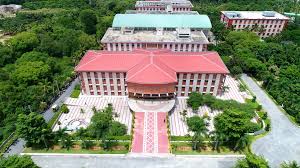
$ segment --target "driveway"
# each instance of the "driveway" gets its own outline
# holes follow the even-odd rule
[[[259,139],[252,144],[252,151],[259,155],[263,155],[269,162],[270,166],[275,167],[279,167],[280,163],[284,161],[290,161],[295,160],[300,164],[300,127],[297,126],[290,122],[288,118],[282,113],[278,107],[268,96],[251,78],[244,74],[241,77],[248,87],[256,96],[258,101],[263,107],[263,109],[267,111],[269,116],[271,120],[271,131],[264,137]]]
[[[104,156],[94,155],[57,155],[50,155],[44,156],[36,155],[31,157],[37,165],[43,168],[106,168],[229,168],[233,166],[238,158],[243,156],[204,156],[206,155],[198,156],[182,156],[158,157],[137,157],[113,155]]]
[[[25,142],[23,139],[18,139],[18,140],[14,145],[10,146],[8,152],[4,154],[4,157],[11,155],[19,154],[24,150]],[[79,81],[77,77],[65,91],[53,104],[62,104],[65,100],[67,98],[70,96],[75,86]],[[42,114],[47,123],[48,122],[49,122],[51,118],[52,118],[54,114],[51,109],[51,108],[49,108]],[[49,106],[51,107],[53,105]]]

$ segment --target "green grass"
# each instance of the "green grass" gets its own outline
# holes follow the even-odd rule
[[[78,90],[74,89],[71,94],[70,97],[73,98],[78,98],[80,94],[80,90]]]
[[[51,129],[52,127],[55,123],[62,112],[60,109],[59,111],[55,112],[54,115],[48,123],[48,125]]]
[[[211,150],[211,148],[208,144],[206,151],[205,149],[199,150],[192,150],[184,151],[178,150],[178,147],[191,147],[192,144],[189,142],[172,142],[172,146],[176,146],[177,148],[177,150],[173,148],[172,147],[172,152],[173,154],[182,155],[226,155],[235,154],[233,155],[245,154],[242,152],[236,152],[225,146],[221,146],[220,145],[219,150]]]
[[[49,149],[50,150],[44,149],[39,149],[25,148],[23,152],[24,153],[60,153],[77,154],[125,154],[129,152],[127,150],[113,151],[96,150],[78,149],[80,150],[69,149],[71,150],[63,149],[59,149],[55,150]]]

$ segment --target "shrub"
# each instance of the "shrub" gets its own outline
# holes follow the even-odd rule
[[[85,140],[83,142],[82,140],[81,147],[83,149],[89,149],[95,145],[95,143],[93,141]]]
[[[256,109],[258,111],[262,110],[262,105],[258,105]]]
[[[61,107],[61,112],[66,114],[69,113],[69,110],[66,104],[63,104]]]

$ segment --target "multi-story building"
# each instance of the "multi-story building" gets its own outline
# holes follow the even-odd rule
[[[251,30],[257,33],[262,38],[276,35],[276,34],[280,33],[287,24],[289,20],[289,18],[281,14],[274,11],[222,11],[221,14],[221,22],[225,23],[227,28],[232,28],[235,30],[241,30],[246,29]]]
[[[229,72],[219,56],[217,52],[203,52],[199,53],[189,52],[172,52],[169,50],[140,50],[129,52],[95,51],[88,51],[77,66],[75,70],[78,74],[81,83],[81,87],[84,94],[89,95],[128,96],[138,98],[173,98],[176,96],[187,96],[194,91],[215,95],[221,93],[225,78]]]
[[[176,11],[191,11],[193,6],[191,2],[187,0],[146,0],[142,1],[137,1],[135,5],[135,9],[139,11],[165,11],[169,12]]]
[[[112,27],[107,30],[101,41],[103,45],[104,50],[111,51],[131,51],[134,49],[169,49],[173,51],[184,52],[198,52],[207,51],[207,46],[209,42],[207,38],[207,34],[211,28],[211,22],[207,15],[199,15],[198,13],[189,15],[177,14],[117,14],[114,18]]]

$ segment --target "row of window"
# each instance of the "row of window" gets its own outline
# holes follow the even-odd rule
[[[245,27],[251,28],[255,26],[256,25],[234,25],[236,24],[232,25],[234,29],[235,28],[247,28]],[[269,28],[277,28],[277,25],[257,25],[258,27]],[[279,30],[282,26],[283,25],[278,25]]]
[[[113,78],[113,73],[111,72],[98,72],[100,73],[94,72],[86,72],[87,76],[88,80],[89,79],[91,78],[91,74],[93,73],[96,80],[97,79],[101,77],[102,78],[106,78],[106,75],[104,74],[108,73],[108,77],[111,78]],[[121,73],[123,72],[119,73],[114,73],[116,74],[115,76],[116,78],[120,78],[121,77]],[[126,73],[123,73],[123,77],[125,78],[126,77]],[[83,79],[83,74],[81,74],[81,78]]]
[[[198,79],[203,77],[201,76],[204,75],[204,79],[209,79],[209,75],[212,75],[210,74],[198,74]],[[190,80],[194,80],[194,75],[197,75],[195,74],[190,74]],[[187,79],[187,74],[183,74],[182,78],[183,80]],[[214,76],[212,78],[213,80],[217,78],[217,74],[211,74]],[[180,74],[177,74],[177,78],[179,79],[180,78]]]
[[[233,20],[232,24],[233,23],[240,24],[280,24],[284,23],[284,20]]]

